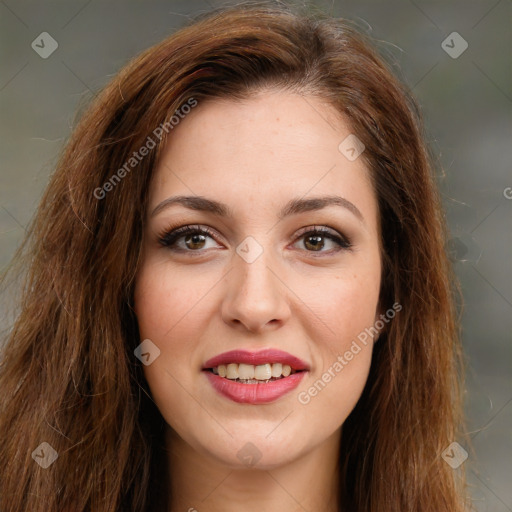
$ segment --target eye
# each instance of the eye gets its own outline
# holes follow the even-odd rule
[[[198,252],[198,250],[205,248],[206,238],[214,238],[213,232],[208,227],[194,226],[189,225],[174,229],[170,229],[160,234],[158,240],[160,244],[172,250],[179,252]],[[181,245],[178,242],[183,238],[185,246]]]
[[[158,240],[160,244],[173,251],[179,252],[200,253],[202,249],[209,248],[204,246],[206,246],[208,238],[215,239],[214,232],[207,227],[187,225],[176,229],[169,228],[159,235]],[[352,246],[350,241],[345,237],[325,226],[304,228],[298,236],[303,242],[306,252],[319,253],[331,253],[350,249]],[[324,240],[328,240],[335,247],[323,252],[326,244]]]
[[[303,241],[303,246],[306,248],[307,252],[320,253],[335,253],[341,250],[349,250],[352,246],[351,242],[347,238],[332,230],[324,226],[315,226],[312,228],[306,228],[299,234],[299,238]],[[327,239],[334,248],[330,250],[323,251],[326,245],[324,239]]]

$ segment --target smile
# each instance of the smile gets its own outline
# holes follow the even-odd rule
[[[308,370],[308,366],[296,357],[281,351],[269,349],[259,352],[235,351],[227,352],[207,361],[203,368],[203,372],[215,390],[223,396],[238,403],[261,404],[273,402],[297,387]]]
[[[284,365],[280,363],[267,363],[260,365],[252,365],[240,363],[233,363],[226,365],[222,365],[212,368],[212,373],[238,382],[249,383],[258,383],[261,381],[268,381],[280,379],[288,376],[297,371],[291,369],[290,365]]]

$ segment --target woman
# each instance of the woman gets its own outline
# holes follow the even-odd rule
[[[67,145],[17,259],[28,268],[19,315],[6,345],[2,365],[0,509],[14,511],[292,510],[370,512],[463,511],[463,478],[442,459],[442,452],[461,435],[460,358],[450,269],[444,249],[445,231],[439,198],[415,102],[372,48],[371,42],[344,21],[304,17],[287,8],[265,4],[224,9],[197,21],[135,58],[115,77],[86,112]]]

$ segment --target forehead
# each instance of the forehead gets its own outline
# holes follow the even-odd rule
[[[173,129],[155,170],[150,189],[150,209],[170,195],[193,194],[215,198],[232,205],[235,212],[238,207],[242,215],[244,207],[277,208],[290,198],[328,194],[339,194],[354,202],[371,217],[376,216],[376,201],[367,169],[362,158],[351,161],[339,149],[339,144],[351,134],[350,127],[332,106],[315,97],[283,92],[263,92],[242,101],[219,99],[202,102]]]

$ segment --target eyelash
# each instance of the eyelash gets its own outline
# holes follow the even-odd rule
[[[210,228],[197,225],[188,225],[174,229],[171,227],[165,230],[158,235],[158,242],[163,246],[175,252],[184,252],[189,253],[194,256],[199,256],[204,250],[191,250],[172,247],[179,239],[186,235],[193,234],[197,234],[207,236],[215,239],[215,234]],[[314,257],[323,257],[322,254],[331,255],[343,250],[350,250],[353,246],[347,237],[334,234],[326,226],[313,226],[313,228],[306,228],[303,232],[298,235],[298,238],[303,238],[307,236],[313,236],[318,235],[331,240],[340,246],[336,249],[328,251],[305,251],[309,253]]]

